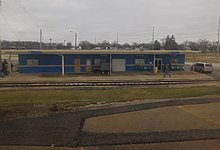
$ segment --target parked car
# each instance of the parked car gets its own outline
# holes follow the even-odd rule
[[[208,73],[212,73],[213,71],[213,65],[210,63],[209,63],[198,62],[194,64],[191,68],[191,70],[193,70],[199,72]]]

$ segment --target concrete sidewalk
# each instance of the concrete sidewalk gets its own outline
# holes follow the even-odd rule
[[[157,75],[151,74],[141,74],[129,73],[106,75],[93,74],[89,75],[68,75],[61,77],[63,76],[57,75],[41,75],[27,74],[23,74],[15,73],[4,78],[0,78],[0,82],[44,82],[48,81],[53,82],[70,82],[68,81],[74,82],[81,81],[85,82],[90,81],[117,81],[145,81],[164,80],[212,80],[214,79],[206,74],[189,72],[185,71],[186,72],[171,72],[171,78],[167,77],[169,76],[163,77],[163,73],[155,74]]]
[[[110,146],[93,147],[89,147],[69,148],[58,148],[40,147],[0,147],[0,150],[219,150],[220,146],[220,140],[218,139],[214,140],[210,140],[198,141],[180,142],[167,143],[149,144],[131,145]]]
[[[196,105],[182,106],[168,107],[156,109],[140,111],[112,115],[96,117],[87,119],[84,126],[83,130],[86,132],[99,133],[136,133],[157,132],[176,131],[197,129],[201,130],[210,129],[218,129],[220,126],[220,113],[219,109],[220,103],[214,103],[212,104],[204,104]]]

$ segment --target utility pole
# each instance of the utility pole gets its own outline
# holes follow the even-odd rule
[[[219,16],[218,29],[218,41],[217,45],[218,43],[217,48],[217,53],[219,53],[220,51],[219,50],[220,44],[220,40],[219,42],[220,38],[220,16]]]
[[[1,35],[0,36],[0,68],[2,68],[2,48]],[[1,0],[0,1],[0,12],[1,10]]]
[[[155,28],[153,27],[152,42],[152,50],[154,50],[154,44],[155,32]]]
[[[63,49],[66,49],[66,40],[64,40],[63,47]]]
[[[77,48],[77,33],[75,33],[75,51]]]
[[[2,66],[2,48],[1,35],[0,36],[0,69]]]
[[[119,33],[117,31],[117,48],[118,50],[119,42]]]
[[[42,50],[42,29],[40,29],[40,50]]]
[[[97,40],[95,36],[95,46],[97,44]]]

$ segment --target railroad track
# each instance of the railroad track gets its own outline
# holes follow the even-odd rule
[[[210,80],[205,81],[205,80],[190,81],[186,80],[188,81],[140,81],[136,81],[114,82],[6,82],[1,82],[0,84],[0,88],[4,88],[9,87],[13,88],[14,87],[80,87],[97,86],[104,86],[108,87],[115,86],[145,86],[164,85],[176,85],[191,84],[195,84],[207,82],[210,82]]]

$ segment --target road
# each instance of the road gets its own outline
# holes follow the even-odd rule
[[[44,146],[67,147],[96,146],[100,147],[107,145],[128,145],[132,144],[165,143],[175,142],[196,141],[218,139],[220,140],[220,130],[219,126],[201,119],[195,116],[191,116],[189,112],[183,111],[184,109],[191,110],[196,113],[200,112],[208,112],[211,110],[216,110],[210,114],[205,114],[206,119],[211,119],[217,122],[220,121],[218,117],[220,113],[215,104],[220,104],[220,98],[214,98],[212,99],[198,99],[176,100],[164,101],[162,102],[148,103],[99,109],[79,111],[75,112],[51,115],[52,116],[26,119],[21,119],[10,121],[0,122],[0,145],[35,146]],[[115,115],[123,113],[136,113],[139,111],[150,111],[149,113],[145,112],[146,113],[140,112],[144,117],[148,118],[153,115],[160,114],[159,117],[154,120],[144,120],[146,126],[144,127],[143,132],[137,125],[137,132],[134,125],[128,130],[120,133],[120,129],[116,132],[113,131],[109,132],[91,132],[94,130],[86,130],[86,122],[90,119],[96,117],[100,117],[108,115]],[[175,126],[169,127],[169,123],[175,125],[179,121],[186,125]],[[176,111],[175,119],[171,117],[164,120],[164,116],[168,116],[171,114],[175,114]],[[203,104],[207,106],[202,109],[197,104]],[[126,117],[119,120],[129,121]],[[155,129],[149,130],[150,127],[154,127],[155,122]],[[164,125],[157,124],[159,122],[163,122]],[[103,124],[100,125],[103,127],[108,127]],[[106,131],[100,127],[100,131]],[[182,117],[182,121],[177,119]],[[197,123],[196,119],[199,121],[199,126]],[[218,118],[211,118],[214,116]]]
[[[212,77],[216,80],[220,81],[220,64],[216,64],[218,63],[214,64],[213,63],[214,71],[211,73],[207,73],[208,76]],[[189,72],[192,65],[192,63],[186,63],[185,67],[185,71],[188,72]]]
[[[220,81],[220,69],[214,69],[213,73],[209,74],[209,76],[210,76],[219,81]]]

